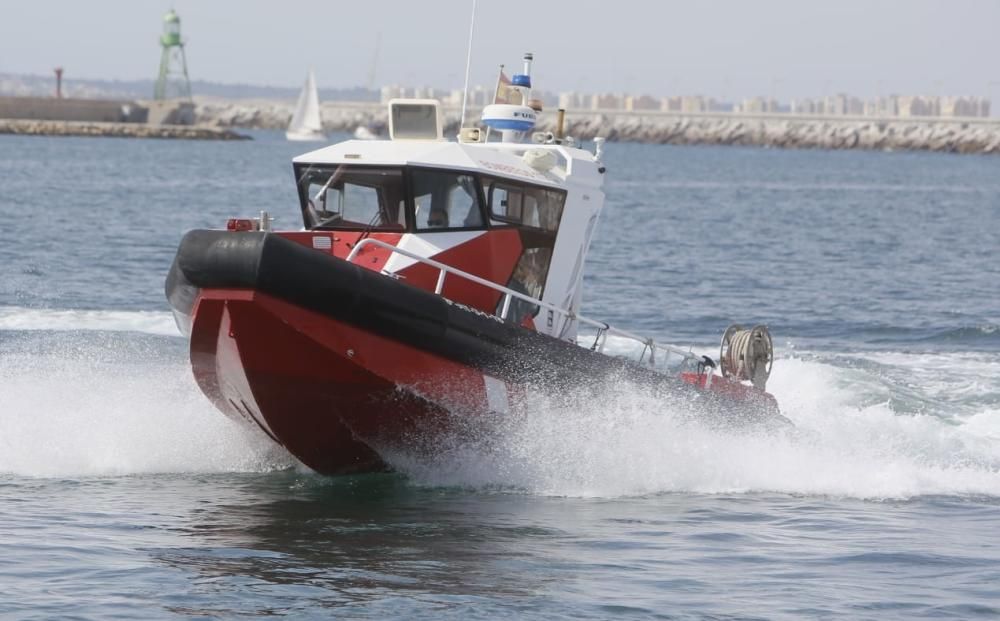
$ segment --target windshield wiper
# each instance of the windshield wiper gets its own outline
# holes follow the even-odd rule
[[[355,245],[363,240],[368,237],[373,229],[378,222],[381,227],[380,221],[382,218],[382,213],[380,207],[373,217],[366,226],[363,230],[357,241]]]
[[[316,205],[322,196],[324,206],[322,213],[327,214],[331,213],[325,207],[325,196],[335,179],[339,176],[336,170],[330,174],[328,179],[316,194],[309,202],[312,209],[316,212]],[[342,214],[335,213],[331,216],[327,216],[312,226],[316,227],[322,227],[342,218]]]
[[[319,200],[327,191],[333,182],[336,175],[335,174],[331,174],[327,181],[321,188],[313,198],[314,202]]]

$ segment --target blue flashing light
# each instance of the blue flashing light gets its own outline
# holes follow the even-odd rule
[[[511,80],[511,84],[514,86],[530,88],[531,84],[530,76],[523,74],[515,74]]]

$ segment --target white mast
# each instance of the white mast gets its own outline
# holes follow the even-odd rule
[[[477,4],[477,0],[473,0],[473,6],[467,54],[467,59],[461,116],[460,125],[460,129],[465,127],[465,123],[471,64],[472,47],[474,36],[475,17]]]

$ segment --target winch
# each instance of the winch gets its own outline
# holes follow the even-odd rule
[[[740,381],[749,380],[755,388],[764,391],[773,363],[773,343],[768,328],[761,324],[749,329],[735,323],[727,328],[721,340],[720,355],[720,367],[724,377],[732,377]]]

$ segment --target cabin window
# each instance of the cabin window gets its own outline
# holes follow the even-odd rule
[[[490,215],[493,220],[502,223],[519,225],[554,233],[558,228],[565,200],[565,193],[560,191],[547,188],[519,184],[505,180],[494,180],[489,182],[488,201]]]
[[[516,291],[537,299],[541,298],[544,290],[545,282],[552,255],[552,249],[548,247],[525,248],[519,259],[508,282],[507,287]],[[520,324],[528,317],[536,317],[540,309],[539,306],[517,298],[512,298],[506,320]],[[501,298],[495,311],[498,315],[502,310],[503,298]]]
[[[472,175],[444,171],[413,169],[411,173],[411,183],[414,207],[414,219],[417,230],[480,228],[484,227],[484,214],[480,203],[478,184]]]
[[[311,166],[298,169],[299,185],[306,229],[394,230],[403,231],[406,224],[405,195],[402,171],[397,168],[386,168],[347,166]]]
[[[564,191],[520,183],[508,179],[486,178],[483,182],[487,192],[487,202],[491,221],[501,225],[512,225],[517,228],[523,250],[507,283],[509,288],[539,300],[543,295],[566,195]],[[528,318],[538,315],[539,306],[526,301],[513,299],[506,320],[520,324]],[[503,299],[497,305],[497,312],[501,311]]]

